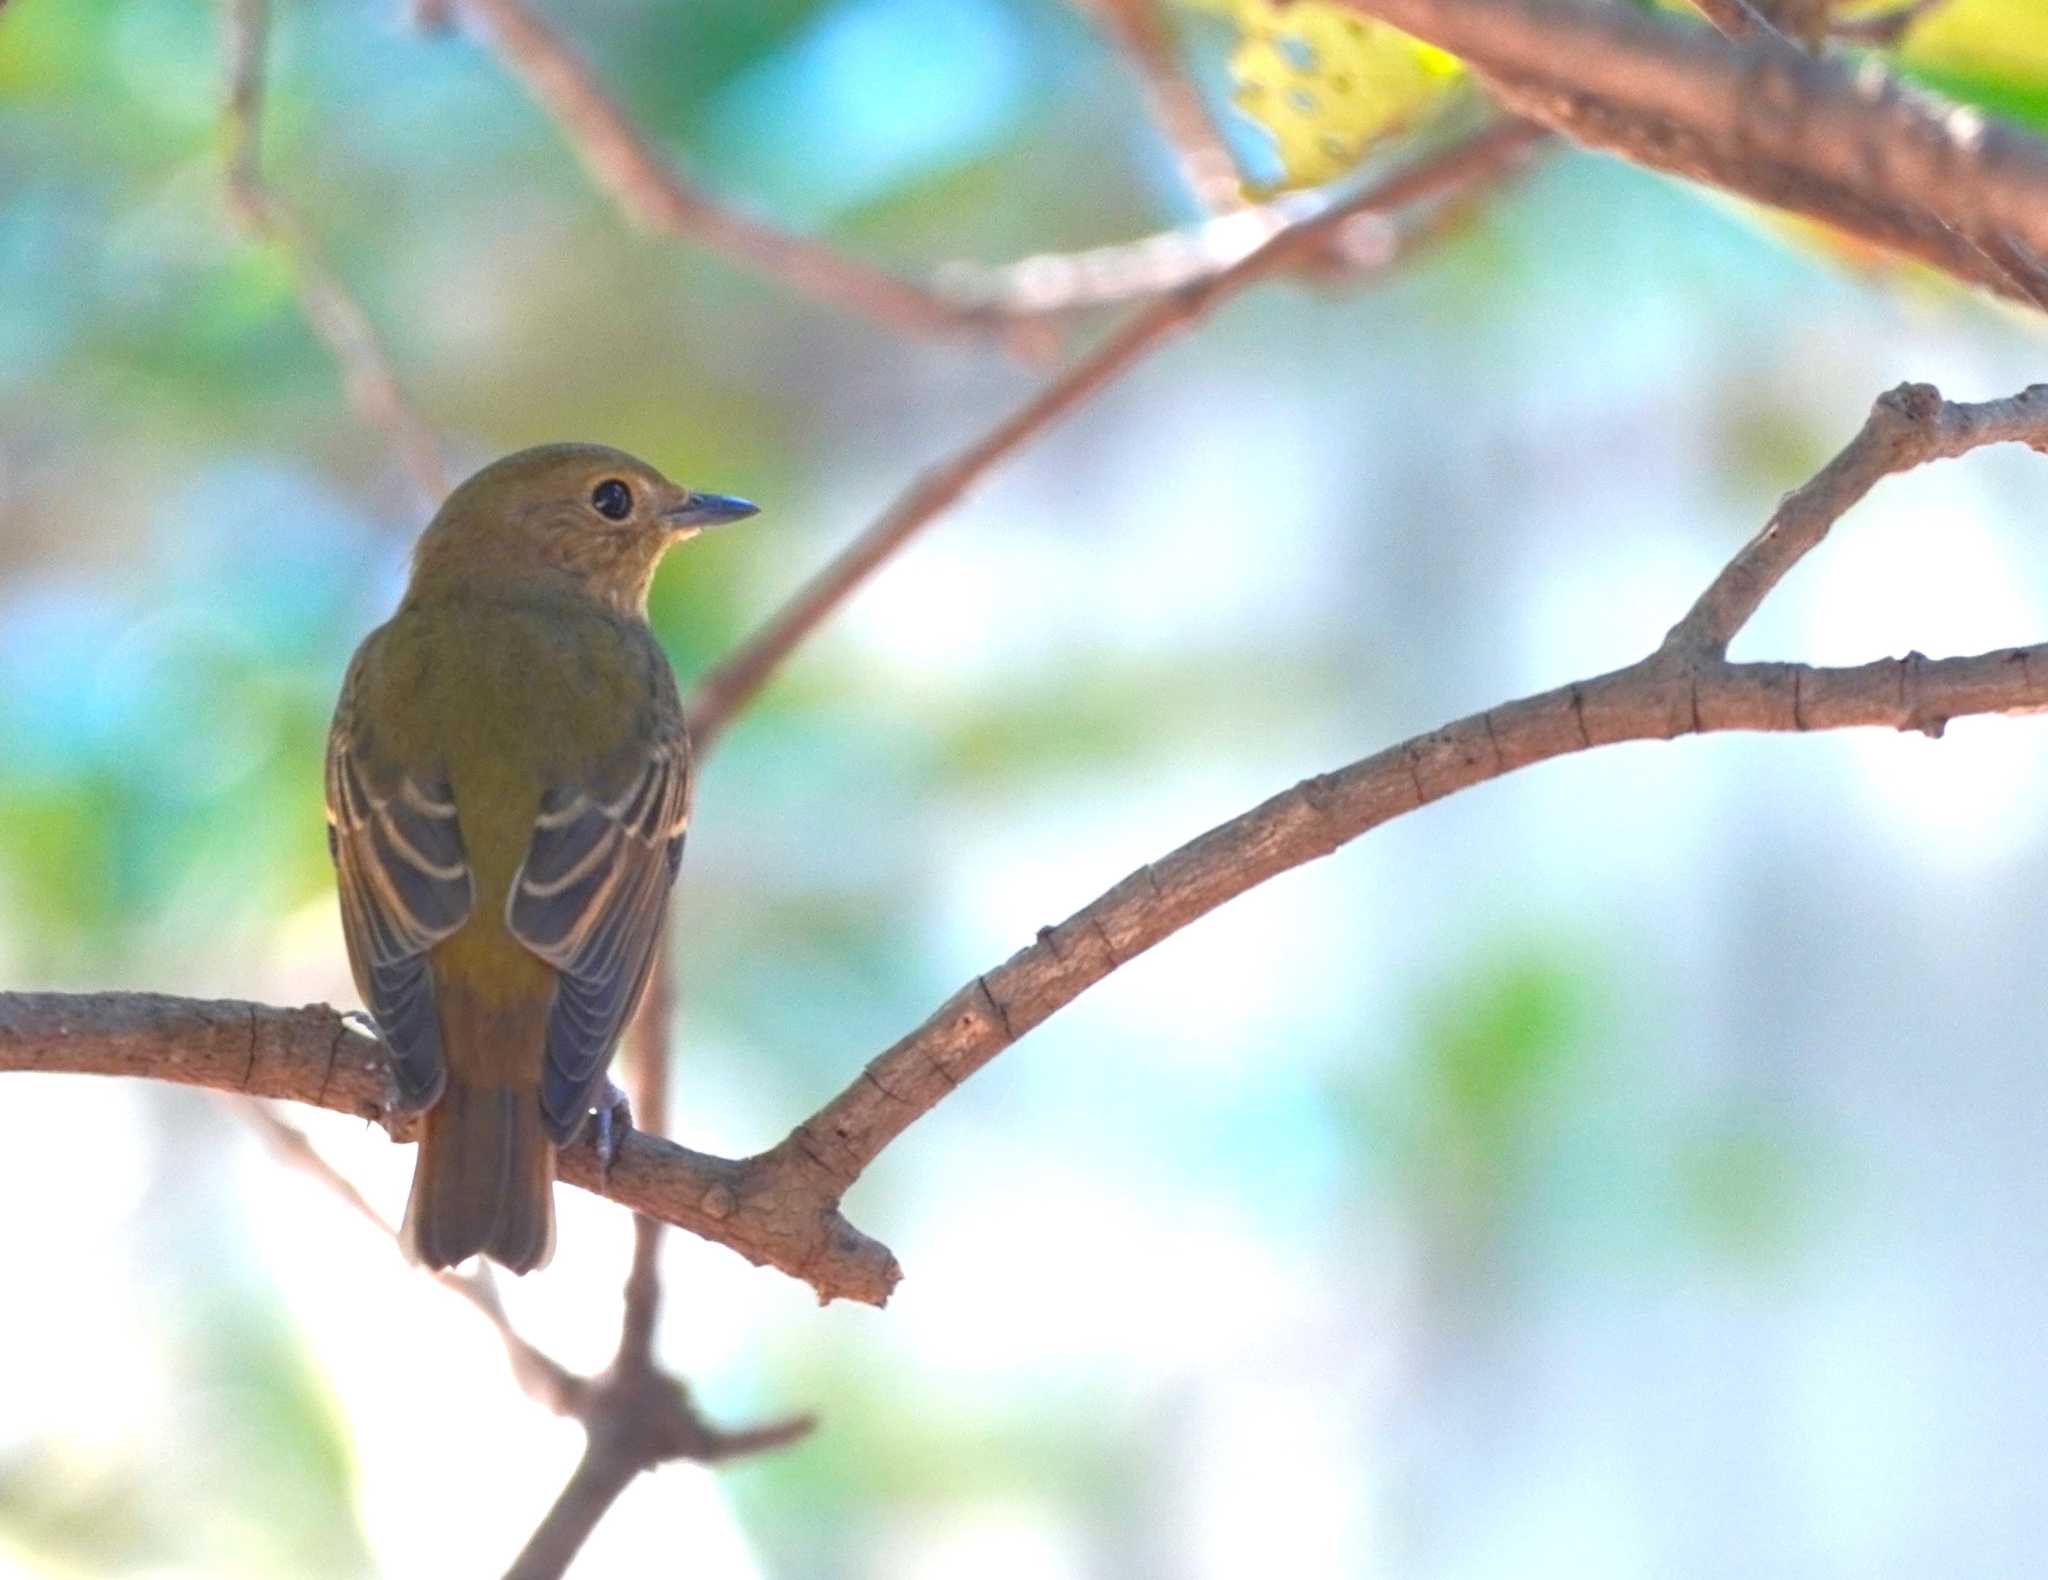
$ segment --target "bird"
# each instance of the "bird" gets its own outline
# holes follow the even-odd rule
[[[681,860],[692,789],[689,742],[673,669],[645,619],[648,588],[665,551],[709,527],[755,515],[752,502],[678,486],[645,462],[605,445],[556,443],[523,450],[487,465],[452,491],[418,539],[400,607],[362,642],[348,667],[329,735],[325,765],[326,816],[348,958],[358,990],[387,1047],[391,1108],[423,1115],[416,1167],[399,1237],[409,1259],[437,1271],[480,1253],[516,1274],[543,1267],[553,1252],[555,1154],[582,1133],[594,1102],[612,1093],[605,1069],[650,977],[669,893]]]

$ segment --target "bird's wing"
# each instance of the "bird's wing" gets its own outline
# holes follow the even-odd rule
[[[688,752],[679,709],[665,708],[644,751],[634,753],[621,773],[601,776],[607,784],[552,786],[544,795],[527,855],[508,892],[506,918],[513,936],[559,972],[547,1027],[541,1098],[544,1123],[558,1143],[566,1144],[580,1127],[610,1056],[643,991],[651,969],[667,897],[680,863],[688,814]]]
[[[326,767],[326,803],[330,851],[336,866],[346,943],[358,987],[390,1050],[398,1100],[407,1107],[426,1108],[439,1096],[446,1076],[427,952],[463,925],[473,906],[475,890],[449,785],[382,761],[355,736],[348,687],[330,735]]]

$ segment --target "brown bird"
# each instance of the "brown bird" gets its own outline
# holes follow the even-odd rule
[[[487,466],[452,493],[418,541],[409,587],[395,616],[363,641],[349,668],[328,742],[327,815],[348,952],[356,983],[389,1048],[395,1106],[426,1113],[402,1240],[409,1257],[438,1270],[480,1252],[520,1274],[544,1264],[552,1252],[555,1154],[583,1129],[615,1046],[645,987],[683,843],[690,795],[689,751],[674,674],[645,620],[647,588],[665,550],[710,525],[755,514],[748,501],[684,489],[634,457],[598,445],[556,444],[523,451]]]

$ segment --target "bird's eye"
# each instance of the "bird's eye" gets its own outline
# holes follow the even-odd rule
[[[619,479],[609,478],[596,485],[590,497],[592,505],[602,516],[613,521],[624,520],[633,510],[633,495],[628,485]]]

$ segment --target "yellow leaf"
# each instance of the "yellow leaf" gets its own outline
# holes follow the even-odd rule
[[[1351,169],[1374,143],[1424,121],[1441,107],[1464,76],[1463,64],[1446,53],[1345,7],[1320,0],[1237,0],[1232,12],[1241,37],[1229,63],[1238,87],[1234,103],[1273,137],[1288,188],[1319,184]]]

